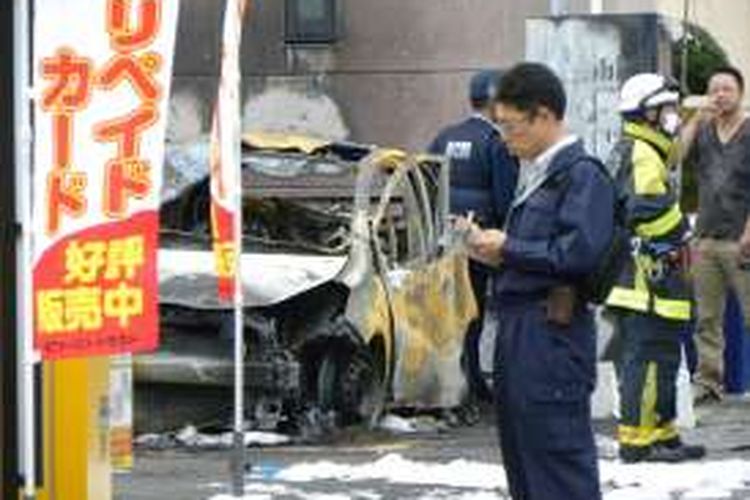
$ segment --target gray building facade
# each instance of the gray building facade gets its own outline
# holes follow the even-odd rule
[[[548,16],[554,4],[567,14],[586,13],[590,1],[506,0],[251,0],[250,12],[244,28],[242,55],[243,89],[243,131],[274,130],[305,133],[332,139],[344,139],[422,150],[441,127],[466,115],[469,111],[466,86],[471,75],[479,69],[507,67],[529,55],[542,60],[546,50],[536,36],[527,34],[527,19]],[[216,91],[223,1],[216,0],[182,0],[175,60],[168,138],[171,143],[191,142],[208,134]],[[289,43],[289,27],[293,12],[312,19],[325,14],[325,8],[332,8],[336,28],[335,39],[313,44]],[[621,72],[629,66],[611,52],[597,56],[595,45],[569,35],[563,45],[575,53],[595,55],[604,66],[602,75],[611,70]],[[606,12],[654,8],[652,0],[608,0],[603,3]],[[653,29],[645,24],[634,30],[625,26],[615,38],[624,40],[622,47],[633,52],[640,42],[638,29]],[[611,50],[614,26],[603,30],[611,34],[589,33],[607,42]],[[642,68],[654,69],[664,63],[657,54],[653,63]],[[528,25],[539,31],[539,22],[531,20]],[[550,52],[551,62],[563,60]],[[575,83],[575,78],[566,78],[566,84]],[[609,96],[598,105],[609,105]]]

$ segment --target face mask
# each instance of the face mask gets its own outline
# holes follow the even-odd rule
[[[681,123],[681,119],[678,113],[674,112],[669,112],[661,114],[660,121],[661,128],[667,135],[672,136],[676,136],[679,130]]]

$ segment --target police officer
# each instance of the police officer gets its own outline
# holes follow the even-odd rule
[[[621,405],[621,414],[618,430],[621,459],[626,462],[649,461],[675,462],[702,457],[706,453],[704,447],[683,445],[674,423],[676,412],[676,378],[681,356],[680,333],[690,318],[691,308],[680,257],[688,236],[689,226],[681,211],[671,183],[667,163],[680,123],[678,108],[679,95],[676,83],[658,74],[642,73],[629,78],[621,89],[619,108],[624,120],[623,137],[616,145],[608,161],[608,166],[616,178],[619,193],[625,204],[625,223],[633,239],[633,256],[625,265],[617,285],[606,301],[614,312],[622,343],[622,353],[619,365]]]
[[[470,255],[496,267],[493,298],[498,304],[498,334],[495,351],[495,383],[500,444],[511,496],[517,500],[600,500],[596,452],[590,418],[590,397],[595,381],[595,330],[592,314],[581,292],[583,280],[596,270],[597,263],[603,258],[613,236],[615,190],[602,165],[586,153],[580,140],[566,133],[563,120],[567,101],[561,80],[545,65],[521,62],[502,77],[496,110],[498,123],[509,150],[521,159],[519,185],[504,230],[471,228],[468,237]]]
[[[451,162],[450,187],[450,206],[453,214],[463,215],[470,211],[484,227],[501,227],[512,199],[516,184],[517,170],[515,160],[511,158],[492,119],[493,103],[499,87],[500,71],[485,70],[477,73],[470,79],[469,98],[473,111],[472,115],[459,123],[448,126],[438,134],[429,147],[429,152],[447,156]],[[484,381],[479,364],[479,344],[483,322],[485,298],[489,273],[483,264],[470,262],[470,275],[472,286],[478,304],[478,317],[469,325],[464,342],[463,362],[472,398],[488,401],[492,399]]]

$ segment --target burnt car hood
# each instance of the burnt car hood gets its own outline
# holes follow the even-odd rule
[[[347,256],[325,256],[313,255],[245,253],[242,257],[242,276],[245,306],[252,307],[268,306],[278,303],[333,279],[341,272],[347,261]],[[159,271],[159,303],[202,309],[227,309],[230,305],[217,300],[217,282],[214,266],[214,257],[211,251],[171,249],[160,249],[158,261]]]

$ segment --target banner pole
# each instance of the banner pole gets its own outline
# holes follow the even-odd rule
[[[30,75],[30,54],[29,43],[31,31],[29,0],[16,0],[14,29],[16,57],[14,101],[16,122],[15,126],[20,138],[16,143],[16,178],[18,183],[17,210],[20,227],[20,236],[18,258],[19,279],[18,284],[18,297],[19,313],[17,317],[20,339],[22,367],[22,414],[21,419],[23,450],[23,499],[28,500],[36,499],[36,417],[34,368],[36,363],[33,342],[33,329],[31,241],[31,149],[32,133],[30,115],[31,94]]]
[[[235,496],[241,498],[244,494],[245,459],[244,418],[245,399],[244,394],[244,356],[245,352],[243,311],[244,299],[242,276],[243,226],[243,203],[241,121],[241,85],[240,50],[243,20],[246,9],[246,0],[229,0],[226,16],[231,16],[229,20],[232,24],[232,49],[226,53],[232,55],[232,60],[228,62],[230,92],[234,92],[236,97],[232,102],[231,114],[225,118],[233,120],[232,126],[224,129],[231,131],[234,153],[231,157],[235,185],[233,205],[234,211],[233,225],[234,257],[234,349],[235,385],[234,396],[235,400],[234,423],[234,450],[232,490]]]
[[[233,347],[233,399],[234,411],[232,429],[231,472],[231,489],[234,496],[242,497],[244,493],[245,454],[244,411],[244,360],[245,354],[243,310],[244,302],[242,282],[242,183],[241,98],[240,46],[246,2],[242,0],[225,0],[221,48],[220,79],[211,133],[211,156],[210,160],[211,182],[211,213],[213,245],[216,259],[217,289],[219,299],[231,304],[234,342]]]

